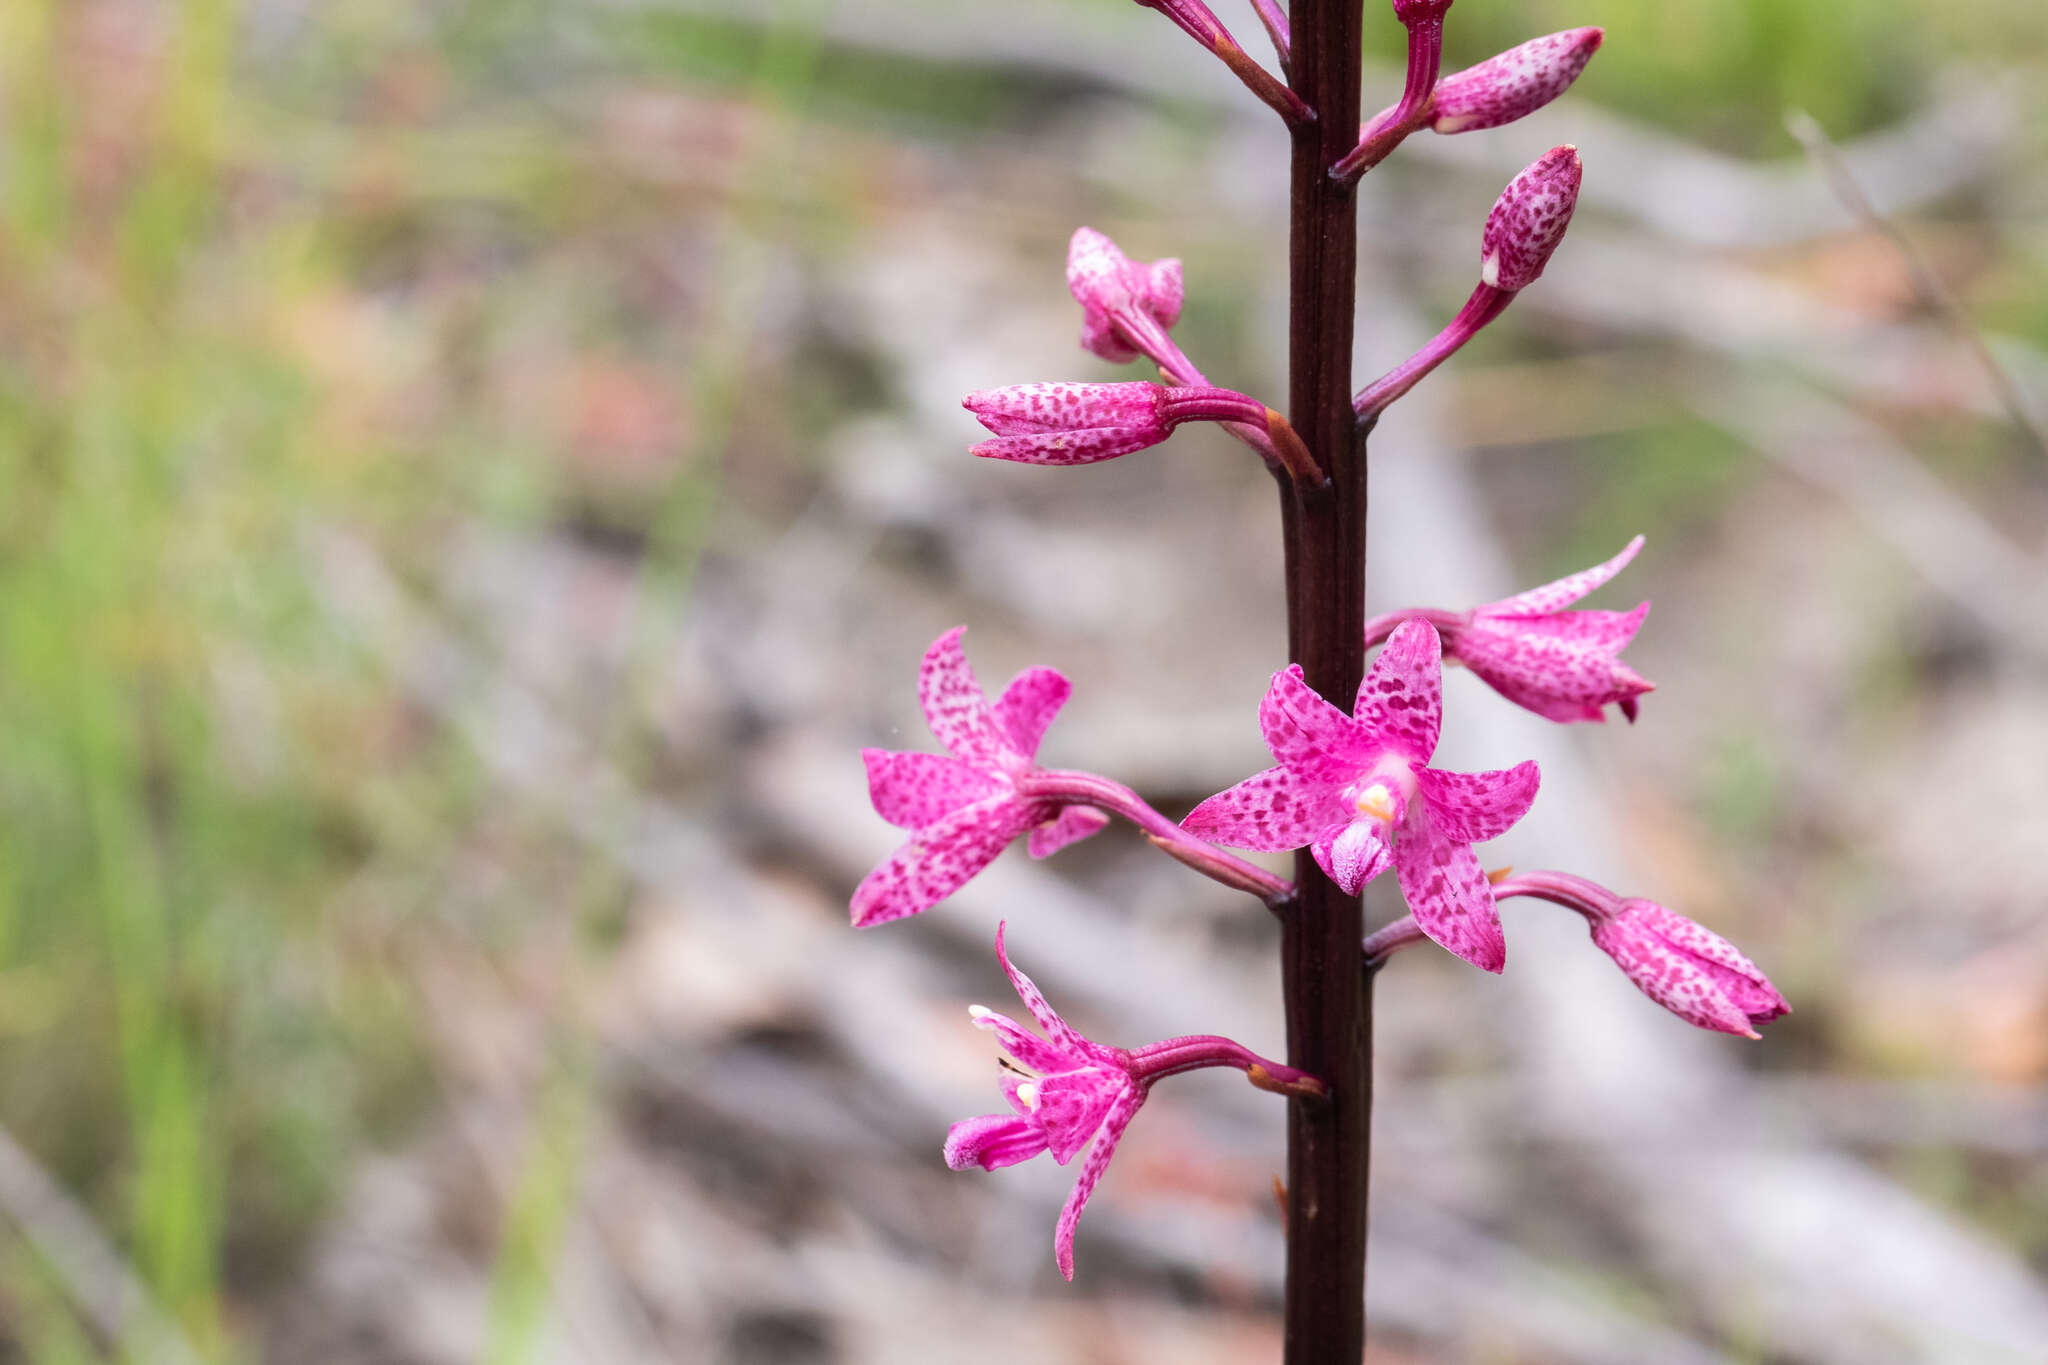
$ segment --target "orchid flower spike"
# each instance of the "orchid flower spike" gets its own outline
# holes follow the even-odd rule
[[[971,447],[974,455],[1042,465],[1079,465],[1110,459],[1163,442],[1179,424],[1193,420],[1240,423],[1292,437],[1279,415],[1253,398],[1229,390],[1206,387],[1170,387],[1143,381],[1115,383],[1036,383],[970,393],[963,403],[996,437]]]
[[[1108,1047],[1082,1037],[1053,1010],[1033,982],[1010,962],[1005,949],[1006,925],[998,925],[996,955],[1013,987],[1046,1036],[1032,1033],[1009,1018],[983,1006],[969,1007],[975,1026],[993,1031],[1017,1066],[1005,1068],[1001,1084],[1013,1112],[967,1119],[951,1125],[943,1152],[948,1165],[956,1171],[975,1166],[992,1171],[1050,1152],[1056,1164],[1067,1165],[1087,1146],[1089,1153],[1055,1227],[1055,1259],[1065,1279],[1073,1280],[1073,1240],[1078,1221],[1126,1129],[1156,1081],[1170,1074],[1217,1066],[1237,1067],[1263,1088],[1299,1095],[1321,1095],[1326,1090],[1313,1076],[1261,1058],[1228,1039],[1212,1036],[1181,1037],[1135,1050]]]
[[[1493,128],[1521,119],[1556,99],[1576,80],[1603,41],[1605,31],[1598,27],[1583,27],[1535,38],[1478,64],[1442,78],[1434,89],[1429,127],[1438,134],[1453,134]]]
[[[913,832],[909,840],[862,881],[850,901],[854,926],[867,927],[919,913],[951,894],[991,862],[1016,836],[1030,831],[1030,855],[1040,859],[1101,829],[1109,817],[1094,808],[1023,794],[1018,785],[1036,769],[1034,757],[1044,732],[1071,692],[1069,681],[1054,669],[1036,666],[1020,673],[991,706],[976,679],[960,647],[964,626],[944,633],[925,654],[919,677],[919,700],[929,725],[951,756],[863,749],[872,803],[884,820]]]
[[[1234,846],[1268,852],[1309,846],[1316,862],[1351,896],[1392,862],[1406,900],[1427,935],[1461,958],[1494,973],[1505,965],[1505,944],[1488,882],[1470,845],[1500,836],[1528,810],[1539,785],[1536,763],[1473,775],[1442,771],[1426,766],[1437,746],[1441,721],[1441,644],[1436,630],[1425,620],[1400,624],[1359,687],[1352,715],[1347,715],[1308,687],[1297,664],[1275,676],[1260,708],[1260,729],[1279,764],[1203,801],[1182,823],[1192,834]]]
[[[1791,1012],[1788,1004],[1757,965],[1727,940],[1686,917],[1650,900],[1621,897],[1589,879],[1559,872],[1541,871],[1506,878],[1495,887],[1495,897],[1534,896],[1576,910],[1588,920],[1593,940],[1644,994],[1666,1009],[1701,1028],[1757,1039],[1756,1027]]]
[[[1575,148],[1567,145],[1555,148],[1519,173],[1505,188],[1489,216],[1482,237],[1481,282],[1449,325],[1422,349],[1354,397],[1354,410],[1362,424],[1371,421],[1503,312],[1515,295],[1541,274],[1564,235],[1576,205],[1583,169]]]
[[[1110,237],[1086,226],[1077,229],[1070,240],[1066,274],[1070,292],[1085,312],[1080,345],[1111,363],[1126,363],[1145,355],[1178,384],[1200,384],[1205,381],[1167,334],[1180,317],[1184,295],[1182,262],[1171,257],[1141,265],[1130,260]]]
[[[1613,702],[1631,723],[1638,717],[1639,697],[1655,688],[1618,657],[1640,629],[1650,607],[1647,600],[1628,612],[1567,609],[1613,577],[1636,556],[1645,541],[1639,535],[1609,561],[1520,594],[1461,613],[1430,610],[1396,612],[1371,619],[1365,628],[1368,647],[1387,637],[1403,619],[1427,619],[1442,633],[1445,658],[1461,662],[1508,700],[1554,722],[1604,721],[1606,705]]]

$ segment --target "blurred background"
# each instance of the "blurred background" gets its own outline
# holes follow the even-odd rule
[[[1115,829],[1042,865],[1014,851],[949,904],[907,925],[850,933],[846,895],[899,838],[866,808],[858,747],[931,748],[913,701],[921,649],[958,622],[985,682],[1044,662],[1077,684],[1044,756],[1126,779],[1172,815],[1266,761],[1251,717],[1284,647],[1273,495],[1255,461],[1208,429],[1110,465],[1059,472],[971,461],[962,393],[1010,381],[1130,377],[1077,350],[1063,244],[1083,221],[1188,269],[1183,344],[1221,384],[1283,394],[1285,143],[1268,114],[1163,19],[1124,0],[8,0],[0,31],[0,1362],[1239,1362],[1277,1359],[1279,1106],[1215,1074],[1176,1080],[1146,1106],[1082,1225],[1072,1287],[1049,1247],[1069,1170],[951,1174],[938,1158],[947,1122],[996,1107],[994,1047],[962,1007],[1007,1004],[992,929],[1085,1032],[1124,1045],[1199,1030],[1282,1050],[1269,917]],[[1371,1304],[1376,1362],[2048,1362],[2048,238],[2048,16],[2036,0],[1460,0],[1446,44],[1453,68],[1550,29],[1602,23],[1607,44],[1567,100],[1508,130],[1412,141],[1364,186],[1360,383],[1401,360],[1470,290],[1484,211],[1510,174],[1554,142],[1581,146],[1587,197],[1548,276],[1375,434],[1371,606],[1469,606],[1603,559],[1640,530],[1649,548],[1593,605],[1657,604],[1629,659],[1659,685],[1637,725],[1550,727],[1453,674],[1442,762],[1467,769],[1540,758],[1544,797],[1486,861],[1570,868],[1677,907],[1747,947],[1797,1006],[1757,1044],[1696,1034],[1637,995],[1561,910],[1515,902],[1504,979],[1417,950],[1381,976]],[[1396,93],[1400,29],[1371,9],[1367,109]],[[1248,49],[1269,58],[1248,5],[1217,3]]]

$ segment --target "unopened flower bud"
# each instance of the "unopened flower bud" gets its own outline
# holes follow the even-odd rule
[[[1130,260],[1108,236],[1089,227],[1077,228],[1070,242],[1066,276],[1071,293],[1085,311],[1081,342],[1085,349],[1113,363],[1127,363],[1145,354],[1164,367],[1178,352],[1164,336],[1180,317],[1184,291],[1181,261],[1170,257],[1143,265]]]
[[[1788,1013],[1790,1007],[1760,969],[1727,940],[1686,917],[1648,900],[1630,899],[1592,927],[1593,940],[1649,998],[1698,1027],[1756,1038],[1756,1027]]]
[[[1484,284],[1508,293],[1521,291],[1540,276],[1567,229],[1575,207],[1582,178],[1582,164],[1573,145],[1564,145],[1551,150],[1516,176],[1505,189],[1490,214],[1483,233],[1481,275]]]
[[[1431,129],[1438,134],[1449,134],[1494,128],[1531,114],[1557,97],[1573,83],[1603,41],[1602,28],[1585,27],[1539,37],[1464,70],[1443,77],[1435,88]]]
[[[1623,897],[1586,878],[1555,871],[1539,871],[1507,877],[1492,888],[1496,901],[1527,895],[1577,910],[1588,922],[1593,939],[1643,993],[1668,1010],[1700,1028],[1756,1038],[1756,1027],[1791,1012],[1788,1004],[1764,974],[1746,955],[1718,934],[1653,901]]]
[[[1140,381],[1117,383],[1036,383],[975,392],[962,402],[996,437],[971,448],[977,456],[1048,465],[1079,465],[1110,459],[1163,442],[1180,423],[1192,420],[1266,423],[1269,411],[1256,400],[1232,391],[1203,387],[1172,387]]]

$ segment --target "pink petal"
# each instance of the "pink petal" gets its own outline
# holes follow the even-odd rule
[[[1035,756],[1044,733],[1071,693],[1071,684],[1065,676],[1050,667],[1032,667],[1022,671],[1010,682],[994,705],[995,720],[1008,734],[1017,752],[1028,759]]]
[[[1357,896],[1365,884],[1385,869],[1390,857],[1389,849],[1381,839],[1376,821],[1357,820],[1347,825],[1327,831],[1310,846],[1318,864],[1347,895]]]
[[[1697,1027],[1753,1038],[1757,1036],[1750,1016],[1728,997],[1708,969],[1668,945],[1639,920],[1619,914],[1595,925],[1591,936],[1646,996]]]
[[[862,751],[874,809],[887,821],[902,828],[915,829],[933,823],[958,808],[998,793],[1003,787],[985,771],[948,756],[916,752],[897,752],[868,748]]]
[[[1181,822],[1184,829],[1212,842],[1259,851],[1280,851],[1303,847],[1325,828],[1346,821],[1347,815],[1336,787],[1304,779],[1285,767],[1272,767],[1204,800]]]
[[[1162,421],[1140,425],[1119,425],[996,437],[971,446],[970,453],[979,457],[1048,466],[1076,466],[1104,461],[1150,447],[1166,439],[1171,430]]]
[[[1079,1218],[1109,1162],[1124,1132],[1143,1101],[1144,1091],[1134,1086],[1109,1111],[1089,1152],[1080,1175],[1061,1212],[1056,1229],[1055,1242],[1056,1261],[1064,1277],[1070,1282],[1073,1278],[1073,1240]]]
[[[1133,1086],[1127,1076],[1092,1066],[1085,1069],[1044,1077],[1038,1084],[1032,1115],[1045,1131],[1050,1152],[1058,1164],[1067,1165],[1101,1125],[1106,1114]]]
[[[1182,261],[1177,258],[1161,258],[1143,269],[1145,283],[1141,296],[1141,304],[1163,328],[1172,328],[1179,319],[1184,299],[1184,282]]]
[[[1757,1021],[1775,1018],[1789,1012],[1790,1007],[1757,965],[1725,938],[1702,925],[1655,902],[1634,900],[1624,902],[1622,914],[1630,915],[1665,942],[1694,959],[1713,976],[1734,1003]]]
[[[1307,685],[1300,664],[1294,664],[1275,674],[1259,708],[1259,724],[1267,745],[1281,765],[1312,781],[1340,784],[1353,780],[1376,756],[1375,748],[1363,727]]]
[[[1012,1114],[977,1116],[957,1122],[950,1127],[944,1149],[945,1162],[956,1172],[976,1165],[991,1171],[1019,1163],[1048,1150],[1044,1134],[1030,1121]]]
[[[1091,1046],[1055,1012],[1029,977],[1011,963],[1006,951],[1006,921],[999,923],[996,941],[998,959],[1014,990],[1055,1046],[1070,1055],[1088,1055]]]
[[[1425,620],[1409,619],[1395,630],[1359,687],[1353,713],[1360,725],[1376,740],[1417,763],[1426,763],[1437,747],[1441,721],[1441,643],[1435,628]]]
[[[914,832],[898,850],[865,878],[851,898],[852,921],[855,927],[867,927],[922,912],[957,890],[996,857],[1009,842],[1033,823],[1037,805],[1004,793],[967,805]]]
[[[1540,777],[1536,762],[1526,761],[1510,769],[1467,774],[1424,768],[1417,772],[1419,790],[1427,804],[1431,823],[1453,842],[1479,843],[1500,836],[1526,813],[1537,793]]]
[[[1116,382],[1043,382],[976,391],[962,402],[992,434],[1003,437],[1094,428],[1141,426],[1159,421],[1161,406],[1167,392],[1163,385],[1146,381]]]
[[[1125,342],[1114,323],[1104,314],[1092,310],[1085,313],[1079,341],[1083,349],[1107,361],[1118,365],[1139,359],[1140,352]]]
[[[1481,619],[1459,631],[1452,652],[1489,686],[1518,705],[1554,721],[1604,721],[1603,706],[1613,702],[1631,710],[1637,697],[1655,689],[1603,643],[1583,643],[1551,625],[1584,617],[1614,617],[1618,627],[1595,622],[1586,634],[1597,639],[1602,633],[1632,635],[1647,609],[1647,602],[1632,613],[1571,612],[1552,617]]]
[[[1046,858],[1068,845],[1093,835],[1109,823],[1109,817],[1094,807],[1070,805],[1061,810],[1056,819],[1035,826],[1031,831],[1028,845],[1029,855],[1035,859]]]
[[[1403,894],[1423,932],[1454,955],[1496,974],[1505,966],[1505,941],[1491,888],[1470,847],[1446,836],[1430,819],[1427,800],[1411,802],[1395,844],[1394,863]]]
[[[960,646],[965,627],[956,627],[937,638],[922,660],[919,682],[920,703],[933,734],[954,757],[984,766],[1009,767],[1023,761],[996,720]]]
[[[1602,564],[1574,573],[1479,609],[1482,614],[1532,616],[1557,611],[1584,597],[1611,579],[1636,556],[1645,543],[1643,535],[1636,535],[1620,553]]]
[[[1037,1073],[1061,1072],[1093,1060],[1088,1056],[1055,1046],[1019,1025],[1007,1016],[984,1007],[974,1007],[970,1012],[975,1026],[994,1032],[1005,1051],[1020,1064]]]

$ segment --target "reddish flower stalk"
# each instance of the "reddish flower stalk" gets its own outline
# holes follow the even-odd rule
[[[1136,0],[1144,7],[1157,10],[1219,58],[1251,92],[1282,116],[1291,127],[1313,122],[1316,117],[1311,107],[1248,55],[1201,0]],[[1260,10],[1262,21],[1267,21],[1264,9]]]
[[[1056,804],[1083,804],[1130,821],[1146,833],[1155,845],[1185,864],[1222,883],[1258,896],[1276,909],[1290,900],[1295,890],[1292,883],[1195,836],[1157,811],[1130,789],[1105,777],[1088,772],[1038,769],[1019,786],[1022,794]]]
[[[1281,488],[1289,651],[1308,687],[1339,706],[1353,698],[1363,673],[1366,488],[1364,442],[1350,406],[1357,253],[1355,187],[1331,176],[1331,169],[1351,148],[1358,124],[1363,15],[1358,0],[1293,0],[1290,80],[1319,122],[1294,128],[1290,177],[1288,414],[1327,481]],[[1285,1220],[1287,1232],[1283,1333],[1285,1365],[1324,1365],[1361,1360],[1365,1341],[1364,1286],[1372,1092],[1370,986],[1355,957],[1363,923],[1359,900],[1341,890],[1305,848],[1295,855],[1296,906],[1282,918],[1281,971],[1290,1064],[1323,1078],[1332,1092],[1326,1103],[1289,1103]]]
[[[1291,37],[1288,19],[1275,0],[1252,0],[1253,6],[1275,49],[1284,73],[1291,67]]]

